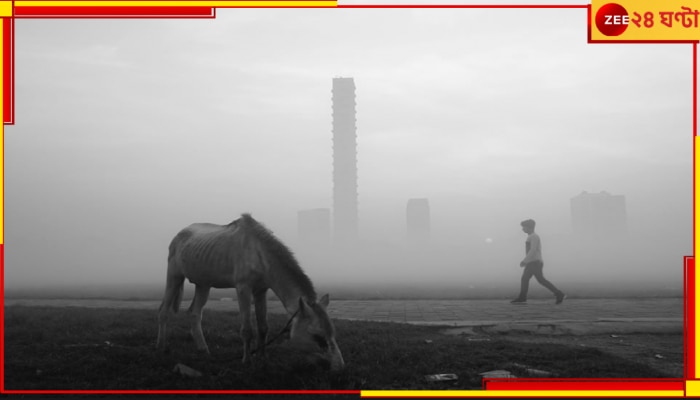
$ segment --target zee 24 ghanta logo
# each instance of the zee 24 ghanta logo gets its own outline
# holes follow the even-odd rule
[[[632,12],[631,16],[623,6],[615,3],[607,3],[598,9],[595,18],[595,24],[600,33],[607,36],[618,36],[625,32],[630,24],[643,29],[661,28],[669,31],[673,28],[687,29],[688,28],[698,28],[700,11],[691,9],[690,7],[682,6],[675,10],[667,10],[655,12],[651,11]]]
[[[626,30],[629,24],[630,19],[626,9],[620,5],[615,3],[608,3],[601,7],[596,14],[595,19],[596,26],[601,33],[607,36],[618,36]]]

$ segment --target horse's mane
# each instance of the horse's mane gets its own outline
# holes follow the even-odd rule
[[[241,218],[231,223],[230,225],[236,224],[244,229],[246,233],[252,234],[256,239],[260,241],[268,256],[285,269],[299,286],[302,291],[310,296],[307,300],[311,302],[316,302],[316,292],[310,279],[302,269],[291,250],[283,243],[267,228],[262,224],[257,221],[248,213],[243,213]]]

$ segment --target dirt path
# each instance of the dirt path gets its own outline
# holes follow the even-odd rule
[[[682,378],[684,374],[684,348],[683,335],[674,333],[660,334],[636,333],[632,334],[609,334],[587,335],[547,335],[525,334],[511,334],[501,335],[502,339],[531,343],[540,343],[559,344],[569,346],[592,347],[625,359],[645,364],[672,377]]]

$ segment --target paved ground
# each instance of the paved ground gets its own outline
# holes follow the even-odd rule
[[[333,300],[329,307],[329,315],[334,318],[420,324],[435,324],[452,326],[455,333],[468,332],[476,326],[482,331],[527,331],[536,333],[559,334],[654,332],[683,332],[683,298],[567,299],[560,305],[555,305],[553,299],[533,299],[523,305],[511,305],[508,299],[486,300]],[[135,308],[158,308],[159,301],[72,300],[31,300],[5,299],[5,306],[24,304],[34,305]],[[229,310],[238,310],[235,301],[210,300],[206,309]],[[268,308],[270,313],[286,313],[278,301],[269,301]],[[190,304],[183,302],[183,309]]]
[[[683,332],[683,298],[664,298],[662,299],[567,299],[562,305],[555,305],[553,300],[535,299],[524,305],[513,305],[506,299],[500,300],[444,300],[422,301],[367,301],[335,302],[330,311],[331,316],[348,319],[358,319],[425,324],[436,324],[472,328],[478,326],[483,331],[508,331],[517,330],[551,334],[577,334],[603,332]]]

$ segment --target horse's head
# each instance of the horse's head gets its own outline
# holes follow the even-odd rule
[[[336,343],[334,326],[327,314],[326,309],[329,303],[329,297],[326,293],[318,302],[309,304],[301,298],[299,300],[298,311],[294,317],[290,332],[290,343],[295,347],[309,354],[318,361],[322,362],[330,367],[331,371],[338,371],[344,368],[344,361],[341,352]]]

